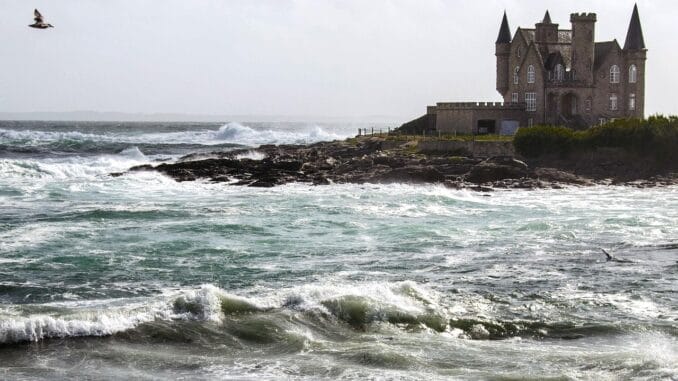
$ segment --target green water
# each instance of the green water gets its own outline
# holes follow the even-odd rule
[[[286,186],[263,190],[197,182],[177,183],[156,173],[137,173],[120,177],[107,176],[134,165],[174,159],[189,148],[207,151],[274,142],[289,142],[352,133],[354,126],[317,129],[304,125],[235,127],[204,125],[0,125],[0,379],[405,379],[522,380],[619,379],[672,380],[678,376],[678,187],[647,189],[616,187],[571,188],[562,190],[493,192],[489,195],[448,189],[441,186],[379,185]],[[601,247],[630,262],[607,262]]]

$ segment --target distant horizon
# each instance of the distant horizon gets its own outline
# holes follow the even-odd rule
[[[0,112],[0,121],[57,121],[64,122],[68,121],[79,122],[148,122],[209,123],[241,122],[246,123],[349,123],[357,123],[402,124],[409,121],[408,117],[400,117],[392,115],[325,116],[317,115],[291,115],[220,114],[177,113],[159,112],[137,112],[80,110],[78,111],[46,111],[24,112]]]

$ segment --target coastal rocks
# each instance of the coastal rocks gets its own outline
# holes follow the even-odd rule
[[[473,166],[466,176],[466,180],[476,184],[480,184],[508,179],[520,179],[528,175],[527,166],[524,162],[511,158],[503,157],[498,157],[496,158],[491,158],[477,165]]]
[[[263,187],[272,187],[294,182],[320,185],[350,183],[438,183],[454,189],[467,189],[482,192],[488,192],[494,189],[537,189],[546,188],[557,189],[567,185],[616,184],[620,182],[637,187],[678,184],[678,175],[673,173],[649,176],[631,181],[615,176],[594,180],[580,175],[570,162],[562,162],[560,166],[549,166],[537,163],[527,164],[510,156],[498,156],[485,159],[444,155],[424,155],[402,147],[386,151],[382,150],[384,139],[376,137],[343,140],[309,145],[264,145],[254,150],[249,148],[223,152],[200,153],[184,156],[175,162],[133,167],[128,171],[158,171],[179,181],[204,180],[238,186]],[[120,172],[111,176],[121,176]]]
[[[370,182],[381,183],[397,182],[404,183],[440,183],[445,181],[445,177],[435,166],[414,165],[413,165],[392,169],[384,173],[372,177]]]
[[[553,168],[537,168],[532,171],[531,176],[540,180],[555,183],[569,184],[582,185],[592,185],[593,183],[591,180],[578,176],[572,173],[563,171]]]

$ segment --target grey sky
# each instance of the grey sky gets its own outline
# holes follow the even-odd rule
[[[629,0],[555,1],[496,0],[486,1],[419,0],[231,0],[1,0],[0,15],[0,112],[63,111],[84,110],[156,113],[359,116],[364,115],[388,115],[405,119],[423,114],[426,105],[438,101],[501,100],[495,89],[494,45],[504,8],[513,32],[517,26],[533,26],[549,8],[553,21],[568,29],[570,12],[592,11],[598,13],[596,41],[617,39],[622,46],[634,2]],[[646,113],[678,113],[678,103],[672,89],[678,89],[676,27],[678,3],[673,0],[638,1],[648,51]],[[38,31],[28,27],[36,6],[56,28]]]

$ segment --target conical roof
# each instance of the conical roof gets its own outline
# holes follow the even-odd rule
[[[624,46],[624,50],[641,50],[646,48],[639,16],[638,9],[636,4],[633,11],[626,38]]]
[[[502,43],[510,43],[511,41],[511,34],[510,29],[508,23],[506,12],[504,12],[504,14],[503,18],[498,37],[496,42],[497,44]]]
[[[542,22],[544,24],[552,24],[551,18],[548,9],[545,14],[544,18]]]

